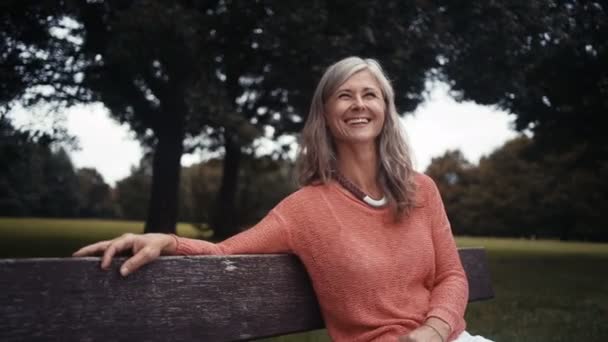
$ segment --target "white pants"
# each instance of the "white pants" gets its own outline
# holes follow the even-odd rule
[[[466,331],[464,331],[453,342],[494,342],[490,340],[478,335],[473,336],[471,335]]]

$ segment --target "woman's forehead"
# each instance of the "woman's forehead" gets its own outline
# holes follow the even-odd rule
[[[377,79],[369,70],[365,69],[355,73],[339,86],[337,87],[336,91],[347,90],[375,90],[380,91],[381,89],[380,85]]]

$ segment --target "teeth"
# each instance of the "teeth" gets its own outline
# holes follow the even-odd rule
[[[353,119],[349,119],[345,122],[348,124],[356,124],[365,123],[369,123],[370,119],[364,118],[351,118]]]

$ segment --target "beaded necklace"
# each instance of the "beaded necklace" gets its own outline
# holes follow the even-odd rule
[[[382,207],[386,205],[387,201],[385,196],[378,200],[372,198],[361,190],[355,184],[350,181],[339,172],[335,170],[334,174],[337,181],[346,189],[354,195],[365,203],[372,207],[377,208]]]

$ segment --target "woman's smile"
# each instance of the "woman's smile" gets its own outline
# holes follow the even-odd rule
[[[369,71],[365,70],[356,73],[339,86],[338,89],[331,94],[325,104],[325,114],[328,126],[334,138],[338,141],[344,143],[374,143],[376,139],[380,134],[384,124],[386,107],[380,86],[376,78]]]
[[[354,118],[350,118],[345,120],[345,123],[352,126],[363,126],[369,123],[372,120],[369,118],[361,117],[358,117]]]

